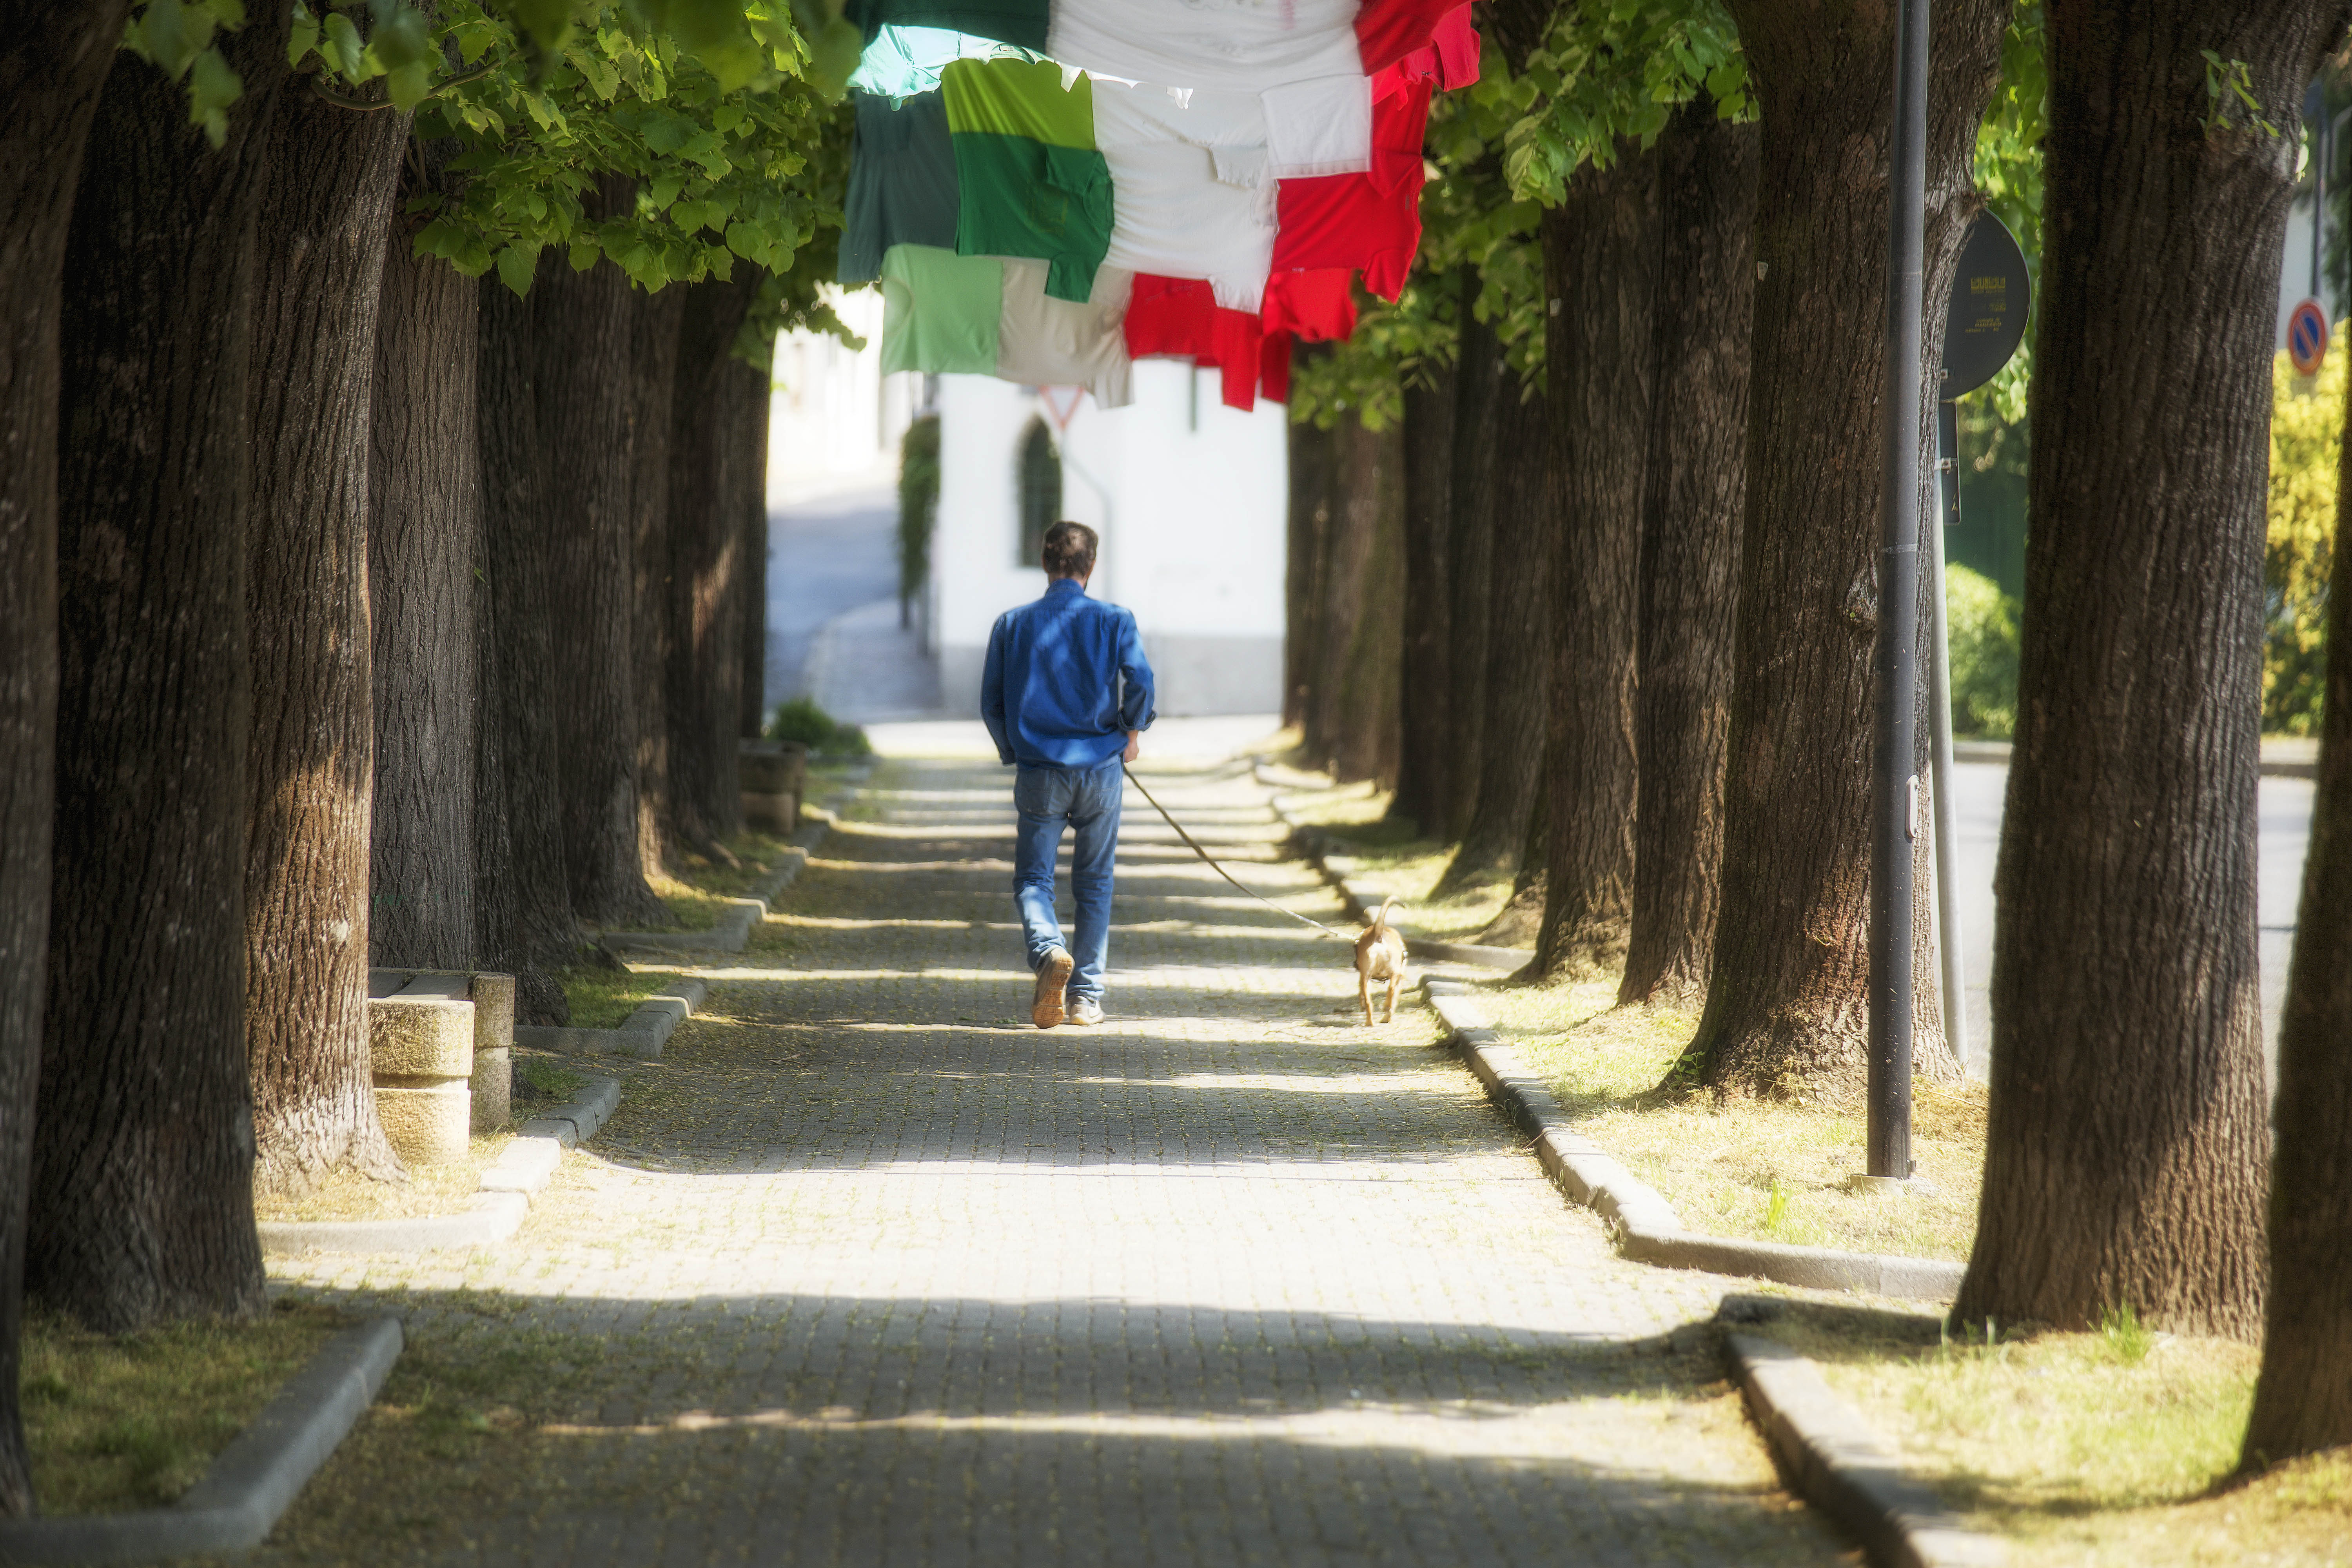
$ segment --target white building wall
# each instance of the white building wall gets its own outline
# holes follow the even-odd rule
[[[923,376],[905,373],[885,375],[879,366],[884,303],[877,290],[862,289],[853,291],[831,290],[831,302],[844,323],[866,341],[863,350],[852,350],[832,335],[796,331],[780,335],[773,360],[768,486],[772,506],[816,493],[896,478],[901,437],[923,402]]]
[[[1280,703],[1286,478],[1286,409],[1271,404],[1244,414],[1218,403],[1216,374],[1171,362],[1148,361],[1135,365],[1133,405],[1106,412],[1086,398],[1057,441],[1063,455],[1063,515],[1097,529],[1103,543],[1090,593],[1135,611],[1157,679],[1160,710],[1169,716],[1278,711]],[[1001,611],[1039,596],[1045,581],[1035,562],[1019,562],[1018,449],[1033,417],[1051,417],[1035,391],[979,375],[941,377],[942,493],[934,555],[933,622],[944,706],[951,712],[975,712],[989,630]]]

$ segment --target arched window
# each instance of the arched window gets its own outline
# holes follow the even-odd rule
[[[1044,420],[1034,418],[1023,436],[1018,458],[1020,539],[1017,564],[1036,568],[1041,563],[1044,537],[1048,528],[1062,516],[1062,473],[1060,458]]]

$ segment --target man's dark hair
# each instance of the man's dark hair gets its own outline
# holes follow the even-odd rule
[[[1043,536],[1042,565],[1050,577],[1083,578],[1090,575],[1096,560],[1098,536],[1092,527],[1066,520],[1053,524]]]

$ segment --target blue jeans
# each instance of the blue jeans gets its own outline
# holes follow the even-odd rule
[[[1073,770],[1022,765],[1016,774],[1014,794],[1018,822],[1013,886],[1030,969],[1036,972],[1052,948],[1061,947],[1071,953],[1076,965],[1067,990],[1073,997],[1101,1001],[1112,905],[1114,866],[1123,789],[1122,767],[1117,759],[1097,768]],[[1076,941],[1066,942],[1054,909],[1056,855],[1066,824],[1076,829],[1071,880],[1076,906]]]

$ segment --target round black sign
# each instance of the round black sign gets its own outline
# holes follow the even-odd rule
[[[1944,344],[1944,378],[1940,395],[1947,400],[1956,399],[1987,384],[2012,356],[2024,333],[2031,306],[2031,282],[2020,247],[1998,217],[1987,211],[1970,227],[1952,285]]]

